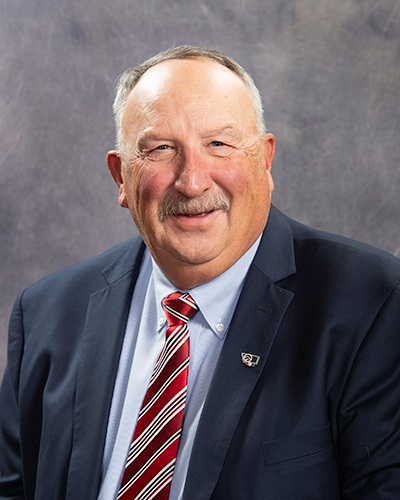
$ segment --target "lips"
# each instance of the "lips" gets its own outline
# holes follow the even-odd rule
[[[203,217],[207,215],[213,211],[214,210],[209,211],[200,213],[190,214],[180,214],[187,217],[194,218],[199,217]]]
[[[219,209],[211,210],[196,212],[192,211],[188,213],[183,212],[171,215],[168,217],[172,223],[176,223],[180,227],[183,229],[201,229],[203,230],[208,227],[215,221],[219,214],[223,213],[225,212]]]

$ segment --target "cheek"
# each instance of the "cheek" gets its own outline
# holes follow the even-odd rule
[[[244,162],[228,167],[220,172],[220,178],[218,182],[224,189],[230,193],[234,200],[236,196],[242,198],[251,199],[255,193],[265,185],[266,181],[266,176],[264,171],[250,163]]]
[[[145,205],[140,208],[145,209],[150,208],[151,204],[158,203],[164,198],[165,193],[172,181],[171,180],[167,170],[157,165],[157,167],[151,166],[143,166],[140,170],[133,174],[133,181],[135,185],[136,197],[138,205]]]
[[[248,166],[239,161],[232,161],[231,159],[228,161],[219,163],[215,167],[211,175],[215,184],[221,187],[225,191],[234,197],[234,196],[245,192],[249,183],[249,175]]]

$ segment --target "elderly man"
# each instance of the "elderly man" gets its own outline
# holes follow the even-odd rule
[[[316,231],[288,219],[271,205],[274,136],[265,130],[259,94],[247,72],[220,52],[180,46],[160,54],[121,76],[114,105],[117,131],[117,149],[108,153],[107,163],[119,190],[119,205],[128,208],[141,235],[100,256],[45,278],[22,293],[15,305],[10,324],[9,362],[1,392],[0,498],[47,500],[176,499],[361,500],[400,499],[400,265],[397,259],[365,245]]]

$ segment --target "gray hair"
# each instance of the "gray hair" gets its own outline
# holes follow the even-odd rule
[[[122,125],[122,118],[124,110],[129,94],[146,71],[152,67],[162,62],[175,59],[207,58],[215,61],[224,66],[240,77],[247,87],[253,100],[256,116],[257,125],[260,135],[264,134],[266,130],[263,114],[263,107],[260,93],[250,75],[237,63],[232,59],[219,51],[197,47],[184,45],[169,49],[158,54],[148,59],[138,66],[128,69],[119,77],[115,91],[115,97],[113,105],[113,109],[116,129],[116,144],[117,150],[122,151],[123,142]]]

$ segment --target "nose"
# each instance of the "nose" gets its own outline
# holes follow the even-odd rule
[[[180,155],[177,174],[175,182],[175,190],[189,198],[195,198],[211,188],[212,184],[212,179],[210,175],[210,169],[209,160],[204,153],[203,156],[200,151],[196,151],[193,149],[187,149]]]

